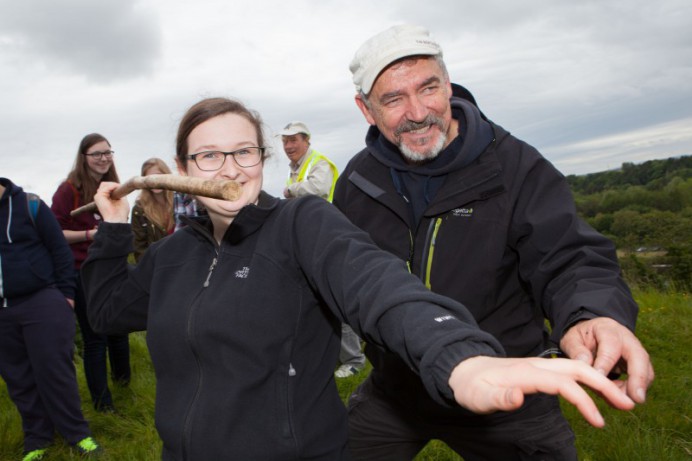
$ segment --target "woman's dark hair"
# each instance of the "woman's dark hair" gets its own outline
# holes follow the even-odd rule
[[[73,167],[67,178],[79,192],[84,203],[91,202],[98,188],[100,181],[120,182],[114,162],[104,176],[97,182],[89,173],[89,167],[87,161],[87,156],[85,155],[92,146],[100,142],[104,141],[111,147],[110,143],[103,135],[96,133],[92,133],[87,135],[81,140]]]
[[[199,125],[215,117],[229,113],[240,115],[249,121],[254,127],[257,133],[257,138],[259,147],[264,147],[264,139],[262,127],[263,123],[259,114],[255,111],[249,109],[240,102],[235,100],[221,97],[203,99],[190,107],[180,122],[176,139],[176,158],[180,166],[187,167],[188,142],[188,138],[191,132]],[[268,152],[265,150],[263,155],[262,162],[268,158]]]

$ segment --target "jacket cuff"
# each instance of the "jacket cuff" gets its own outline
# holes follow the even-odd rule
[[[494,349],[486,343],[464,341],[460,341],[444,346],[427,371],[422,373],[421,376],[428,392],[436,401],[447,406],[457,406],[453,391],[449,385],[449,379],[454,368],[460,363],[465,360],[477,356],[482,356],[501,357],[505,355],[502,352]]]
[[[598,315],[584,308],[580,308],[580,309],[570,315],[565,324],[565,327],[559,332],[559,336],[553,335],[552,340],[555,344],[559,346],[561,340],[570,328],[582,321],[590,320],[598,317]]]
[[[131,223],[116,223],[104,222],[98,225],[98,232],[95,234],[94,241],[89,247],[89,255],[100,255],[104,248],[108,248],[109,253],[114,252],[128,254],[133,251],[134,244],[134,240]]]
[[[99,235],[114,234],[118,234],[127,233],[131,232],[131,224],[129,223],[101,222],[98,226],[98,231],[95,236],[96,239]]]

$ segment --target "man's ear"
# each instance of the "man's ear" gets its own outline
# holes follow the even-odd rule
[[[449,97],[450,99],[453,95],[452,85],[450,79],[447,77],[445,81],[445,86],[446,86]],[[475,102],[474,100],[474,104],[475,106]]]
[[[371,125],[376,125],[375,120],[367,104],[363,99],[362,95],[358,94],[355,97],[356,104],[364,116],[367,122]]]

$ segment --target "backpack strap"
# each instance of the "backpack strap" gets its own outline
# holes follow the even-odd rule
[[[26,192],[27,201],[27,205],[30,217],[34,226],[36,226],[36,220],[40,203],[40,198],[36,193]]]

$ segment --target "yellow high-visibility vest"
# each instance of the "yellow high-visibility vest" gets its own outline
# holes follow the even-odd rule
[[[335,186],[338,176],[338,170],[334,163],[327,158],[327,157],[313,149],[309,157],[304,162],[295,181],[291,179],[290,171],[287,183],[289,186],[294,183],[302,182],[309,174],[309,172],[313,165],[319,161],[326,161],[329,165],[332,172],[332,182],[327,200],[332,203]]]

